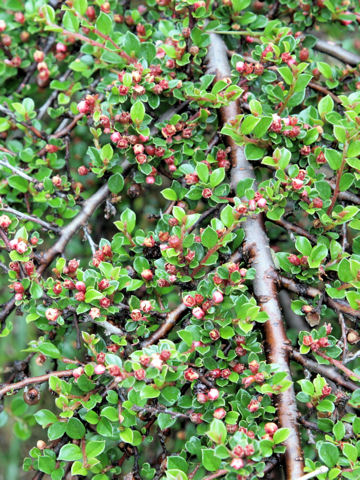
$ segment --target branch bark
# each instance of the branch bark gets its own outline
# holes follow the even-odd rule
[[[321,365],[305,356],[301,354],[297,351],[289,347],[290,354],[293,360],[300,364],[307,369],[315,373],[317,373],[327,378],[337,384],[351,391],[353,391],[359,388],[355,383],[349,380],[345,379],[333,368],[328,365]]]
[[[72,376],[73,370],[69,369],[71,370],[66,370],[54,372],[50,372],[50,373],[35,377],[30,377],[16,383],[5,385],[0,389],[0,398],[2,398],[5,394],[14,390],[18,390],[23,388],[28,385],[43,383],[49,380],[50,376],[63,377],[68,377]]]
[[[288,342],[282,318],[281,310],[277,295],[276,277],[268,239],[265,232],[261,216],[255,216],[246,220],[243,225],[245,233],[245,248],[251,255],[253,259],[252,265],[256,272],[253,284],[254,292],[260,306],[269,315],[269,319],[265,324],[265,334],[267,343],[269,347],[269,360],[277,365],[291,378],[288,360],[288,354],[284,348]],[[286,447],[285,455],[287,476],[287,480],[296,480],[303,472],[303,458],[299,434],[297,426],[297,413],[295,395],[292,385],[287,391],[278,396],[278,414],[281,427],[290,429],[290,434],[285,443]],[[215,34],[211,34],[211,42],[208,52],[208,56],[210,71],[215,74],[218,81],[231,74],[227,56],[226,46],[220,37]],[[227,142],[231,148],[232,163],[233,167],[231,175],[232,188],[235,189],[239,181],[248,178],[255,178],[253,168],[246,159],[243,148],[236,145],[232,138],[227,137]],[[236,102],[232,102],[229,106],[221,108],[222,123],[227,123],[236,117],[240,112]]]
[[[314,287],[297,283],[292,279],[290,279],[282,275],[278,275],[278,278],[283,287],[290,291],[291,291],[300,295],[307,296],[313,298],[320,296],[324,294],[324,292]],[[348,303],[338,300],[334,300],[325,294],[324,301],[328,306],[332,308],[338,312],[352,316],[356,318],[360,318],[360,310],[356,310],[351,307]]]
[[[327,54],[347,64],[352,65],[356,65],[360,63],[360,56],[346,50],[332,42],[326,41],[319,39],[318,38],[316,44],[314,48],[317,50]]]

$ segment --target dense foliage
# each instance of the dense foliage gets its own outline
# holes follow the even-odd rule
[[[59,480],[64,478],[172,480],[287,478],[350,479],[360,478],[360,371],[357,324],[360,313],[360,173],[360,83],[358,25],[360,21],[360,2],[349,0],[260,1],[242,0],[148,0],[145,5],[130,2],[73,0],[4,0],[0,8],[0,262],[2,271],[1,348],[5,348],[20,329],[28,328],[30,339],[14,359],[4,359],[0,399],[0,427],[32,446],[23,462],[26,478]],[[329,40],[340,39],[342,48]]]

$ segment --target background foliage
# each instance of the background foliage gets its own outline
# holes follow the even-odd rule
[[[351,0],[277,1],[225,0],[221,2],[150,0],[143,5],[133,2],[5,0],[0,8],[0,292],[2,302],[0,344],[1,385],[0,390],[0,473],[1,478],[94,478],[190,480],[276,478],[298,479],[304,474],[321,479],[359,478],[360,380],[357,321],[360,315],[359,171],[360,139],[359,3]]]

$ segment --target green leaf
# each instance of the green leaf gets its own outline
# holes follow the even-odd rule
[[[339,421],[334,425],[333,430],[333,432],[337,441],[338,441],[342,440],[345,435],[345,426],[343,422]]]
[[[214,471],[218,470],[221,464],[221,459],[216,456],[214,450],[210,449],[203,449],[201,450],[202,456],[202,464],[205,468],[206,470],[210,471]]]
[[[161,193],[165,199],[172,201],[176,201],[178,198],[176,193],[175,190],[174,190],[170,188],[167,188],[163,190],[162,189]]]
[[[281,67],[279,67],[278,70],[279,73],[287,84],[288,85],[292,85],[293,81],[293,76],[292,72],[289,67],[285,66]]]
[[[48,439],[52,441],[62,437],[65,433],[66,428],[67,424],[63,422],[56,422],[51,425],[48,430]]]
[[[72,464],[71,471],[72,476],[79,475],[86,476],[88,472],[83,466],[82,462],[78,461],[76,461]]]
[[[112,21],[110,16],[105,13],[101,11],[99,16],[98,17],[95,25],[97,30],[98,30],[103,34],[108,35],[111,33],[112,29]]]
[[[176,418],[172,418],[169,414],[161,413],[160,413],[157,418],[157,421],[159,426],[161,430],[163,430],[170,427],[176,422]]]
[[[328,250],[326,246],[322,244],[319,244],[314,247],[309,257],[308,258],[308,263],[310,268],[318,268],[320,265],[323,259],[327,256],[328,252]]]
[[[244,119],[241,124],[240,130],[243,135],[247,135],[253,131],[256,126],[260,121],[260,118],[252,115],[247,115]]]
[[[350,157],[358,157],[360,154],[360,141],[358,140],[350,142],[347,151],[347,155]]]
[[[209,226],[202,232],[201,238],[201,242],[205,247],[209,249],[215,246],[218,242],[218,236],[215,230]]]
[[[230,205],[228,205],[221,211],[220,216],[222,222],[223,222],[226,227],[228,227],[232,226],[235,220],[234,216],[233,209]]]
[[[332,72],[331,68],[328,63],[322,62],[317,62],[317,67],[322,75],[327,79],[331,79],[332,77]]]
[[[295,248],[303,255],[308,256],[311,254],[312,248],[310,241],[305,237],[302,237],[298,236],[300,237],[296,237]]]
[[[118,173],[116,173],[109,178],[108,183],[109,190],[113,193],[117,193],[121,192],[124,186],[124,180],[122,175]]]
[[[137,100],[132,106],[130,110],[131,119],[136,125],[140,125],[142,122],[144,118],[145,114],[145,108],[143,104],[140,100]]]
[[[26,193],[28,189],[28,181],[22,177],[15,175],[11,176],[7,179],[9,185],[16,190],[17,190],[23,193]]]
[[[38,299],[42,297],[43,295],[43,291],[40,285],[34,281],[31,284],[30,291],[31,297],[34,299]]]
[[[100,292],[92,288],[88,288],[86,291],[85,296],[85,302],[87,303],[91,303],[95,300],[99,300],[99,299],[103,298],[104,295]]]
[[[252,0],[232,0],[232,7],[236,13],[237,13],[246,8],[250,5],[251,1]]]
[[[74,0],[74,2],[73,2],[75,10],[80,13],[83,17],[86,12],[88,5],[88,4],[87,0]]]
[[[353,445],[349,443],[344,443],[343,446],[342,450],[345,457],[349,459],[350,461],[354,463],[357,461],[358,457],[358,452],[357,448]]]
[[[66,429],[66,433],[70,438],[75,439],[79,439],[83,438],[86,432],[85,428],[82,422],[76,418],[70,418],[68,422]]]
[[[210,184],[212,188],[214,188],[218,185],[224,180],[225,176],[225,169],[223,168],[217,168],[219,169],[215,169],[210,176]]]
[[[121,215],[121,221],[123,222],[127,232],[131,234],[134,229],[136,224],[136,215],[133,211],[128,208],[127,207]]]
[[[284,442],[288,437],[290,433],[290,430],[287,428],[280,428],[274,433],[273,440],[275,444],[278,444]]]
[[[82,453],[80,447],[74,444],[66,444],[61,448],[59,453],[58,460],[72,461],[81,460],[82,458]]]
[[[226,428],[224,424],[221,420],[215,419],[214,418],[210,425],[210,428],[207,434],[214,442],[218,444],[224,444],[227,437],[227,432]]]
[[[100,440],[102,441],[88,441],[86,444],[85,453],[86,451],[86,456],[89,458],[94,458],[98,456],[104,451],[105,447],[105,440]]]
[[[71,11],[67,10],[64,15],[63,20],[63,24],[65,28],[66,29],[72,32],[78,32],[79,28],[79,21],[77,17]]]
[[[199,178],[203,183],[207,183],[208,182],[209,174],[209,170],[207,165],[203,163],[198,163],[196,167],[196,172]]]
[[[248,160],[258,160],[265,156],[266,151],[263,149],[255,145],[251,144],[248,143],[245,147],[245,155]]]
[[[340,455],[339,452],[338,448],[336,446],[329,442],[320,442],[319,441],[320,445],[318,449],[318,452],[320,460],[328,467],[330,468],[334,467],[337,463]]]
[[[341,143],[345,143],[346,139],[346,131],[345,127],[338,125],[334,125],[334,134],[336,139]]]
[[[45,355],[50,357],[53,358],[60,358],[61,354],[57,347],[52,343],[50,342],[44,342],[38,346],[39,350],[39,351]]]
[[[51,411],[46,409],[42,409],[35,413],[34,415],[36,422],[44,428],[45,427],[50,424],[52,424],[58,421],[56,415],[52,412]]]
[[[333,111],[334,105],[334,103],[330,95],[327,95],[321,99],[318,105],[318,107],[319,113],[322,118],[328,113],[332,111]]]

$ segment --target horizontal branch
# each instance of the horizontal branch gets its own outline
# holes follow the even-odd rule
[[[4,396],[6,393],[21,389],[29,385],[38,384],[43,383],[49,380],[49,378],[53,376],[58,377],[68,377],[72,376],[73,370],[69,369],[70,370],[65,370],[56,372],[52,372],[39,376],[33,377],[29,377],[23,380],[16,383],[4,385],[0,388],[0,398]]]
[[[267,219],[265,220],[270,221],[282,227],[287,230],[289,230],[297,234],[305,237],[309,239],[312,243],[316,244],[317,242],[317,237],[311,234],[306,230],[299,226],[285,220],[285,219],[282,218],[278,220],[271,220]]]
[[[325,41],[318,38],[314,47],[317,50],[327,54],[347,64],[357,66],[360,62],[360,56],[349,51],[344,49],[338,45],[329,41]]]
[[[300,295],[307,296],[313,298],[320,296],[324,294],[324,302],[330,307],[339,312],[350,315],[357,318],[360,318],[360,310],[356,310],[351,307],[348,303],[339,300],[335,300],[331,298],[324,292],[314,287],[309,286],[295,282],[294,280],[286,277],[282,275],[278,275],[278,278],[283,287],[290,291],[291,291]]]
[[[44,229],[52,231],[56,233],[59,233],[61,229],[60,228],[42,220],[40,218],[29,215],[14,209],[10,207],[6,206],[7,207],[0,207],[0,211],[1,211],[15,215],[15,216],[24,220],[33,222],[38,224],[44,228]]]
[[[290,357],[295,361],[300,364],[305,368],[315,373],[317,373],[327,378],[337,384],[351,391],[353,391],[359,388],[355,383],[342,377],[336,370],[328,365],[320,364],[316,362],[301,354],[297,351],[289,347]]]

